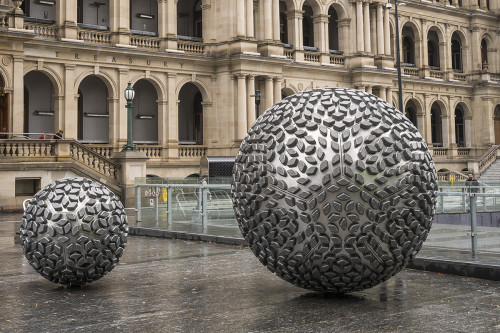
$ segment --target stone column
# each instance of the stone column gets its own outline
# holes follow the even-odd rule
[[[168,158],[178,158],[178,101],[177,97],[175,93],[176,89],[176,74],[172,73],[167,73],[167,99],[166,134],[166,144],[168,148]]]
[[[254,1],[252,0],[246,0],[246,33],[248,38],[253,38],[255,37],[254,30]]]
[[[450,146],[450,140],[449,129],[450,125],[449,116],[447,115],[443,116],[442,114],[441,118],[442,122],[442,138],[443,148],[449,148]]]
[[[367,2],[363,3],[363,12],[364,10],[363,17],[363,26],[364,30],[363,34],[364,44],[364,51],[368,53],[371,53],[370,22],[370,15],[369,4],[370,3]]]
[[[273,40],[279,43],[280,39],[280,26],[279,5],[279,0],[272,0],[272,20]]]
[[[393,105],[392,100],[393,92],[393,88],[389,86],[389,87],[386,88],[386,92],[387,98],[386,100],[388,104]],[[402,106],[399,106],[399,108],[402,112]]]
[[[146,156],[145,152],[134,151],[120,152],[122,151],[113,153],[113,159],[121,165],[120,174],[120,180],[122,191],[122,197],[121,199],[125,207],[130,208],[135,207],[135,177],[146,177],[146,163],[148,159]]]
[[[391,54],[390,35],[390,26],[389,17],[390,13],[388,8],[384,6],[384,43],[385,55],[390,56]]]
[[[417,122],[416,126],[418,130],[424,139],[425,142],[425,114],[421,113],[417,113]]]
[[[423,35],[422,38],[422,67],[426,68],[429,66],[428,53],[427,35]],[[421,19],[421,28],[422,34],[426,34],[425,31],[427,31],[426,26],[426,21],[425,19]]]
[[[328,29],[325,29],[325,20],[328,25],[328,16],[326,15],[318,15],[313,17],[314,33],[314,40],[316,45],[315,45],[318,49],[319,51],[323,53],[328,52],[328,44],[325,40],[325,37],[329,36],[328,35]]]
[[[117,46],[125,46],[129,47],[130,41],[130,0],[110,0],[109,18],[110,20],[110,30],[112,37],[112,43]],[[62,0],[57,2],[63,2]]]
[[[273,39],[273,29],[272,8],[272,0],[264,0],[264,39],[268,41]]]
[[[356,3],[356,39],[357,51],[359,52],[363,52],[365,51],[364,47],[364,43],[363,14],[363,10],[362,8],[363,4],[361,0],[357,0]]]
[[[176,16],[171,15],[170,11],[173,3],[173,0],[158,0],[158,31],[161,42],[160,49],[165,50],[177,50],[176,32],[177,28],[176,25],[174,31],[171,30],[173,25],[171,21],[176,20]]]
[[[74,42],[78,40],[76,27],[77,29],[77,6],[66,1],[56,1],[56,21],[59,28],[59,35],[62,41],[69,41]]]
[[[377,52],[380,56],[385,54],[384,33],[384,24],[383,11],[383,7],[381,3],[378,3],[377,6]]]
[[[481,71],[482,69],[481,54],[480,50],[481,50],[480,28],[476,26],[472,28],[472,37],[471,41],[472,49],[471,47],[472,53],[472,63],[468,66],[470,71]],[[464,73],[469,71],[465,67],[465,61],[463,61]],[[465,51],[463,47],[463,52],[462,59],[465,60]]]
[[[429,101],[430,100],[432,96],[429,94],[424,94],[424,100],[423,107],[425,114],[425,120],[424,137],[426,142],[429,147],[432,147],[432,132],[431,127],[432,129],[431,122],[431,105],[428,105]]]
[[[64,81],[64,97],[63,108],[58,110],[58,115],[54,118],[60,118],[59,123],[54,129],[56,132],[59,129],[64,128],[64,139],[77,139],[78,127],[77,128],[78,120],[78,109],[77,102],[75,98],[77,91],[74,90],[75,72],[76,65],[72,64],[65,64]],[[56,119],[56,124],[58,123]]]
[[[12,104],[11,128],[12,132],[17,133],[24,133],[24,58],[17,56],[13,56],[13,74],[12,79],[13,83]]]
[[[472,124],[472,117],[470,116],[468,116],[464,118],[464,123],[465,129],[464,127],[465,135],[465,147],[471,147],[472,139],[472,127],[471,122]]]
[[[367,85],[365,88],[366,93],[372,94],[373,93],[372,91],[373,87],[371,85]]]
[[[162,148],[166,148],[166,144],[168,140],[168,100],[164,99],[165,100],[158,100],[157,105],[158,103],[158,133],[159,133],[158,137]],[[161,155],[164,156],[164,154]]]
[[[274,80],[274,86],[273,97],[274,97],[273,101],[273,105],[277,103],[281,100],[281,79],[280,77],[276,77]]]
[[[273,89],[273,78],[271,77],[266,77],[265,79],[265,83],[264,102],[263,109],[261,110],[261,114],[273,105],[274,98]]]
[[[255,75],[249,75],[247,81],[247,90],[246,88],[247,94],[247,129],[248,129],[255,123],[256,117],[256,112],[255,97],[250,97],[255,94]]]
[[[202,23],[203,21],[202,37],[203,41],[207,42],[209,41],[216,40],[215,30],[206,28],[206,27],[210,27],[215,25],[215,16],[213,12],[212,5],[209,3],[202,3],[201,7],[202,11]],[[176,33],[175,38],[177,38],[177,5],[176,5],[174,10],[173,8],[173,14],[175,17],[175,29]],[[175,0],[175,5],[177,2],[179,0]]]
[[[385,101],[386,101],[387,97],[386,92],[386,88],[382,86],[381,86],[379,90],[379,98]]]
[[[115,125],[119,149],[121,150],[122,146],[127,142],[127,116],[126,101],[123,94],[128,85],[129,79],[129,69],[119,68],[118,89],[117,93],[118,95],[118,111],[113,117],[113,122]]]
[[[246,89],[245,74],[238,74],[237,77],[237,136],[236,140],[243,140],[247,132],[247,98]]]
[[[112,147],[117,148],[119,147],[119,137],[118,128],[115,122],[118,117],[120,111],[119,106],[121,94],[118,94],[118,96],[111,96],[108,98],[109,112],[109,117],[108,130],[110,143],[112,144]]]
[[[245,5],[244,0],[235,0],[236,2],[236,17],[235,15],[236,21],[236,31],[237,37],[242,37],[246,36],[246,30],[245,9]]]

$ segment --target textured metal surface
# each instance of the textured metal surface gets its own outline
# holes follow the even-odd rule
[[[23,251],[31,266],[44,277],[54,282],[69,285],[79,285],[97,280],[112,270],[122,255],[127,241],[128,229],[127,217],[122,204],[109,189],[98,183],[85,178],[65,178],[48,185],[35,195],[26,208],[21,222],[20,233],[21,244]]]
[[[235,161],[235,156],[203,156],[200,162],[200,176],[207,176],[211,178],[216,177],[231,177]]]
[[[240,228],[254,253],[267,268],[289,282],[308,289],[336,292],[347,292],[371,287],[389,278],[401,270],[417,254],[431,227],[437,193],[437,174],[428,149],[423,139],[411,122],[392,106],[374,96],[357,90],[324,88],[301,93],[288,97],[265,112],[252,127],[242,143],[235,164],[232,189],[233,203]]]

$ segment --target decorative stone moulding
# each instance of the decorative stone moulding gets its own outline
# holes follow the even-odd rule
[[[48,185],[36,194],[29,202],[26,208],[21,222],[20,233],[21,244],[23,251],[31,266],[44,277],[51,281],[66,285],[80,285],[97,280],[113,269],[122,255],[127,242],[128,228],[128,222],[123,205],[111,191],[101,184],[85,178],[65,178]]]
[[[349,292],[371,287],[392,277],[416,256],[429,232],[434,214],[437,194],[437,174],[429,150],[417,129],[401,112],[377,97],[358,90],[326,88],[303,92],[286,98],[269,109],[254,123],[242,143],[235,163],[232,187],[232,198],[235,212],[240,228],[252,251],[267,268],[288,282],[307,289],[329,292]]]

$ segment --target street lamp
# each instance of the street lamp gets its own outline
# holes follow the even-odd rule
[[[401,71],[400,50],[400,38],[399,33],[398,10],[398,0],[394,0],[395,4],[395,14],[396,36],[396,49],[397,53],[396,58],[397,60],[398,90],[399,108],[401,112],[404,112],[403,108],[402,87]],[[386,6],[388,9],[392,9],[392,5],[389,1]],[[400,5],[406,5],[405,3],[401,3]]]
[[[132,102],[134,98],[135,94],[135,92],[132,86],[130,80],[126,89],[124,93],[124,96],[127,102],[126,106],[127,110],[127,144],[124,145],[122,150],[123,152],[130,151],[137,151],[136,145],[134,143],[133,145],[132,136],[132,110],[133,106]]]
[[[255,97],[256,111],[256,120],[259,116],[259,107],[262,95],[260,91],[261,90],[256,90],[254,95],[249,96],[251,97]]]

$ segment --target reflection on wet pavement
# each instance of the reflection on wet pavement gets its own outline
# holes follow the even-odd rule
[[[105,331],[176,332],[369,332],[377,331],[392,332],[408,331],[429,332],[491,332],[500,331],[500,282],[496,282],[407,269],[386,282],[368,290],[345,295],[321,294],[297,288],[278,278],[261,265],[247,247],[211,243],[130,236],[121,262],[109,274],[98,281],[79,288],[65,288],[44,279],[30,267],[23,255],[19,244],[14,244],[14,235],[19,223],[8,222],[0,216],[0,248],[2,255],[0,261],[0,332],[34,331],[41,332]]]

